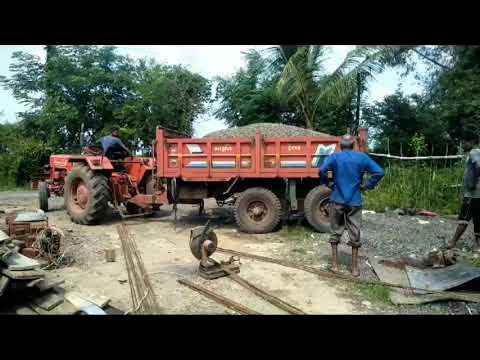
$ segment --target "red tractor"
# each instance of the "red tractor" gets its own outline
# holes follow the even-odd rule
[[[39,201],[41,210],[48,211],[48,199],[51,194],[64,197],[66,209],[73,222],[80,224],[97,224],[103,219],[110,204],[119,211],[122,217],[144,215],[157,209],[164,200],[165,194],[162,190],[156,193],[154,189],[154,174],[155,162],[154,158],[133,156],[120,160],[111,160],[101,154],[101,150],[93,148],[85,148],[81,155],[51,155],[48,167],[49,178],[39,183]]]

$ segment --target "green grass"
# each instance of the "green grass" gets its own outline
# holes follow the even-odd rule
[[[469,263],[473,266],[478,267],[480,267],[480,257],[473,257],[473,255],[470,255],[465,257],[465,261]]]
[[[379,285],[373,285],[357,284],[357,289],[363,299],[369,301],[373,304],[391,304],[389,296],[389,289],[383,286]]]
[[[451,187],[462,183],[463,175],[463,165],[459,163],[443,166],[419,162],[412,165],[397,164],[385,166],[385,177],[374,191],[368,192],[365,196],[365,208],[380,212],[384,211],[387,208],[413,208],[430,210],[445,215],[457,214],[460,200],[459,199],[461,188]]]
[[[289,240],[297,241],[300,240],[304,240],[311,236],[312,232],[313,231],[309,228],[304,226],[298,225],[295,225],[291,226],[284,226],[282,229],[279,233],[281,236]]]

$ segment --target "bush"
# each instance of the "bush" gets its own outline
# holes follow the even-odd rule
[[[461,194],[462,186],[455,186],[463,183],[463,162],[446,163],[442,161],[437,161],[436,163],[419,161],[414,164],[388,163],[385,169],[385,176],[379,185],[377,189],[366,194],[365,199],[365,208],[377,211],[383,211],[387,208],[411,208],[424,209],[447,215],[457,213]]]
[[[49,164],[49,156],[53,153],[53,149],[36,139],[25,137],[18,126],[10,124],[0,126],[0,189],[9,189],[26,185],[33,177],[37,175],[43,165]]]

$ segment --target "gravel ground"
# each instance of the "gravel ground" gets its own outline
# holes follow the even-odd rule
[[[449,239],[453,236],[457,223],[455,219],[439,217],[405,216],[398,215],[392,212],[377,214],[367,213],[363,213],[362,241],[364,245],[364,250],[379,256],[395,257],[408,256],[413,254],[422,256],[434,248],[438,248],[444,246]],[[474,240],[472,228],[468,228],[458,245],[465,251],[470,250]]]
[[[439,248],[453,235],[457,223],[455,219],[440,217],[431,218],[419,216],[401,216],[394,213],[373,213],[365,212],[363,216],[361,257],[360,261],[361,277],[367,280],[379,280],[364,261],[369,257],[374,256],[397,258],[414,255],[421,257],[434,248]],[[308,227],[301,227],[289,234],[287,229],[277,234],[287,237],[287,246],[282,255],[290,260],[323,269],[329,268],[331,259],[328,234],[313,233]],[[370,304],[367,308],[372,313],[397,314],[480,314],[480,304],[467,303],[458,301],[452,301],[415,305]],[[339,248],[339,259],[341,271],[345,273],[349,273],[351,257],[351,248],[346,245],[349,236],[345,233]],[[473,231],[470,225],[458,245],[465,252],[469,252],[474,240]],[[351,296],[360,308],[365,299],[360,296],[352,296],[356,292],[355,286],[347,286],[345,290],[345,296]]]
[[[315,131],[293,126],[271,123],[258,123],[245,126],[215,131],[204,136],[204,138],[250,138],[254,137],[258,129],[266,138],[287,137],[315,136],[326,137],[332,136],[325,133]]]

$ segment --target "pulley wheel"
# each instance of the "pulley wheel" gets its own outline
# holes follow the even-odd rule
[[[205,236],[205,237],[202,242],[202,236],[201,234],[194,236],[190,238],[190,247],[191,251],[195,258],[196,258],[201,261],[202,255],[202,246],[204,241],[209,240],[213,242],[215,246],[214,250],[212,251],[207,251],[207,256],[211,256],[215,251],[217,247],[217,243],[218,243],[216,234],[212,231],[210,230]]]

